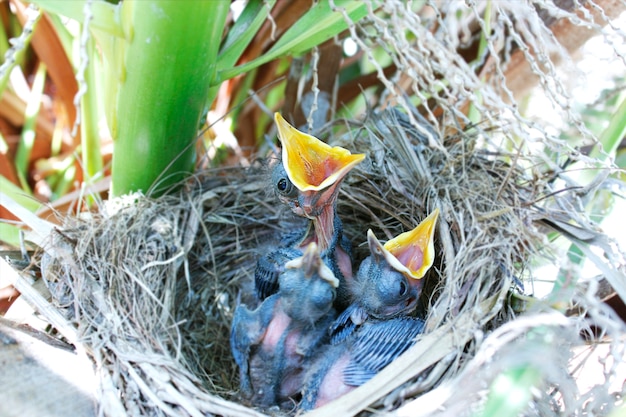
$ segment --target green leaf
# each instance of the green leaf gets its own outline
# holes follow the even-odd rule
[[[45,63],[41,62],[36,72],[35,79],[30,94],[25,111],[24,122],[15,158],[15,164],[18,177],[24,190],[30,190],[27,180],[30,157],[35,140],[35,127],[37,118],[41,105],[46,75],[46,68]]]
[[[89,23],[90,27],[104,31],[112,35],[120,37],[125,37],[120,20],[119,10],[119,6],[100,0],[96,0],[91,3],[91,8],[92,18]],[[82,23],[85,19],[84,12],[85,0],[33,0],[32,2],[44,10],[51,13],[58,14],[68,17]]]
[[[0,175],[0,190],[8,196],[25,209],[32,212],[39,210],[43,205],[31,196],[27,194],[20,188],[14,184],[4,176]]]
[[[0,175],[0,205],[4,207],[23,223],[31,229],[33,233],[30,235],[30,239],[39,246],[43,246],[43,241],[48,238],[53,228],[53,224],[40,218],[33,213],[35,205],[40,205],[34,199],[27,196],[19,188],[12,184],[4,177]],[[3,227],[0,232],[5,233],[7,229]],[[5,235],[1,235],[0,239],[4,239]]]
[[[234,25],[230,28],[218,57],[218,69],[229,69],[235,64],[258,31],[268,15],[276,0],[265,1],[257,0],[250,0]]]
[[[600,136],[599,141],[602,144],[603,150],[601,151],[595,146],[589,157],[597,158],[604,161],[608,156],[613,157],[626,134],[626,97],[622,97],[621,103],[620,105],[612,116],[607,127]]]
[[[348,23],[341,12],[332,10],[328,1],[322,1],[315,4],[288,30],[281,37],[278,41],[267,53],[248,63],[231,69],[225,69],[219,73],[218,82],[231,78],[255,68],[265,63],[284,55],[301,53],[317,46],[348,28]],[[368,14],[367,3],[348,0],[334,2],[338,8],[343,8],[352,22],[356,22]]]
[[[21,229],[17,226],[8,223],[0,222],[0,242],[3,242],[14,247],[19,247],[20,241],[20,231]]]

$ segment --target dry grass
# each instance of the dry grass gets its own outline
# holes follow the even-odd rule
[[[253,305],[251,293],[252,274],[257,257],[294,219],[267,190],[265,164],[258,162],[250,168],[222,169],[201,173],[180,192],[155,200],[139,196],[116,211],[109,206],[98,216],[86,220],[70,219],[63,231],[55,234],[52,259],[44,256],[44,268],[53,292],[65,314],[78,328],[80,340],[91,354],[102,379],[101,408],[107,413],[123,408],[131,415],[195,415],[199,413],[238,414],[254,412],[223,399],[235,400],[238,382],[228,343],[230,320],[238,298]],[[571,319],[548,313],[551,307],[540,303],[519,319],[507,302],[533,256],[546,252],[546,233],[535,219],[550,217],[553,197],[534,203],[551,193],[548,181],[530,177],[522,166],[533,166],[528,156],[485,153],[475,144],[499,133],[482,131],[477,127],[447,134],[436,149],[427,146],[428,140],[393,110],[370,114],[367,120],[326,126],[326,133],[332,131],[332,141],[368,154],[368,158],[349,175],[342,187],[339,208],[347,236],[354,242],[357,261],[366,256],[365,235],[368,228],[387,238],[412,227],[437,206],[442,211],[436,237],[437,261],[427,280],[422,302],[427,311],[427,330],[422,341],[369,384],[351,394],[342,405],[329,405],[326,413],[353,413],[370,408],[407,406],[423,392],[445,391],[471,376],[477,378],[465,397],[446,397],[453,409],[476,403],[480,393],[510,363],[525,363],[539,357],[554,389],[569,389],[574,382],[565,365],[569,356],[560,347],[534,342],[528,337],[538,326],[571,345],[581,344],[578,328],[590,318],[581,315]],[[591,308],[612,325],[603,327],[610,337],[624,330],[592,297],[580,295],[580,303],[588,314]],[[546,399],[545,403],[538,401],[538,415],[557,413],[557,407]],[[567,402],[562,410],[579,409]],[[106,387],[115,389],[115,396],[107,395]],[[618,340],[613,339],[616,349],[624,349]]]

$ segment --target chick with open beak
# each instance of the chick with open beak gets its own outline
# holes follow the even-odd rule
[[[278,137],[282,144],[281,159],[272,169],[272,184],[280,201],[289,206],[295,214],[311,219],[311,227],[287,244],[260,259],[255,272],[255,287],[260,300],[277,291],[277,279],[282,264],[298,254],[301,249],[311,242],[316,242],[319,247],[325,261],[341,282],[337,299],[340,304],[348,305],[348,288],[344,281],[352,279],[351,244],[344,238],[341,222],[336,212],[336,201],[341,183],[349,171],[365,158],[365,154],[353,154],[346,149],[339,147],[332,147],[312,136],[299,131],[288,123],[280,114],[276,113],[275,119],[278,130]]]
[[[322,250],[327,248],[332,237],[333,225],[334,217],[334,207],[340,184],[347,173],[365,158],[365,154],[353,154],[343,147],[333,147],[308,134],[301,132],[289,124],[280,114],[276,112],[275,119],[278,130],[278,136],[282,145],[281,160],[286,179],[297,189],[293,194],[281,192],[281,188],[289,188],[288,182],[280,181],[280,173],[276,185],[279,199],[290,206],[294,213],[309,218],[317,223],[316,236],[326,238],[320,240],[320,246]]]
[[[415,310],[423,285],[423,277],[431,267],[434,261],[434,232],[440,210],[436,209],[413,230],[401,234],[382,245],[370,229],[367,234],[370,256],[363,260],[356,275],[351,288],[352,304],[342,312],[332,327],[331,331],[334,343],[341,341],[368,319],[381,320],[408,314]]]

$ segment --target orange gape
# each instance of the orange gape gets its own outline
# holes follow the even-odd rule
[[[278,136],[282,146],[282,160],[290,180],[301,191],[318,191],[336,184],[355,166],[365,158],[365,154],[352,154],[349,150],[339,147],[333,147],[312,136],[299,131],[282,118],[281,114],[275,113],[275,119],[278,130]]]

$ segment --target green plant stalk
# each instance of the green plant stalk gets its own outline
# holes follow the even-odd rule
[[[237,95],[230,102],[235,103],[229,116],[234,120],[237,120],[241,111],[243,110],[243,103],[249,99],[250,90],[253,88],[253,84],[258,70],[252,70],[244,76],[240,89],[238,89]]]
[[[3,58],[4,57],[10,46],[8,42],[8,38],[7,29],[3,25],[0,29],[0,54]],[[4,59],[1,61],[4,62]]]
[[[100,143],[98,123],[99,117],[98,95],[96,67],[99,63],[95,51],[95,46],[93,38],[87,39],[86,49],[86,53],[90,61],[87,66],[84,73],[84,77],[87,89],[84,95],[82,95],[80,108],[81,114],[81,130],[82,160],[85,182],[90,183],[97,177],[101,176],[103,167],[102,156],[100,150]]]
[[[23,46],[19,49],[12,49],[10,48],[3,54],[4,60],[0,66],[0,94],[2,94],[6,88],[8,84],[9,77],[14,67],[22,62],[24,57],[25,52],[28,48],[35,28],[37,23],[40,18],[41,14],[37,14],[32,20],[27,22],[24,26],[28,26],[30,30],[26,31],[23,31],[19,38],[20,38]],[[17,18],[16,20],[12,14],[9,17],[11,21],[17,23]]]
[[[74,183],[76,175],[76,166],[73,162],[73,158],[67,158],[70,159],[68,163],[64,163],[65,167],[57,173],[57,180],[55,185],[53,189],[53,199],[57,199],[67,194],[71,189]],[[91,196],[87,196],[90,203],[92,203]]]
[[[160,192],[183,179],[192,172],[195,158],[194,143],[200,118],[205,105],[210,84],[215,81],[216,59],[225,21],[229,8],[229,2],[215,1],[186,2],[154,1],[123,2],[121,14],[123,26],[127,35],[127,43],[123,49],[123,67],[115,106],[117,115],[113,121],[109,121],[114,141],[114,150],[112,172],[112,193],[116,196],[140,190],[147,194],[155,188]]]
[[[63,141],[63,131],[61,125],[57,125],[59,126],[55,126],[51,140],[50,151],[51,149],[51,156],[58,156],[61,152]]]
[[[46,181],[49,187],[52,191],[50,200],[53,201],[61,197],[67,193],[75,183],[76,171],[76,158],[80,155],[82,155],[82,145],[78,145],[74,151],[52,165],[48,163],[42,163],[38,166],[44,171],[50,172],[46,177]],[[91,196],[87,196],[88,200]],[[90,204],[93,200],[89,200]]]
[[[40,63],[37,69],[30,96],[25,110],[24,123],[15,156],[15,166],[22,188],[30,193],[30,189],[27,181],[30,156],[35,139],[35,129],[36,121],[41,105],[42,98],[46,75],[46,67],[44,63]]]

